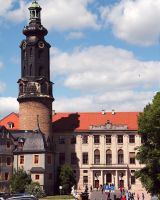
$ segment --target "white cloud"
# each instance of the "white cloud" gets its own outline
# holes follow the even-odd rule
[[[100,28],[97,22],[97,16],[91,12],[88,8],[88,5],[94,1],[95,0],[57,0],[39,0],[39,4],[41,5],[42,9],[42,22],[44,26],[48,29],[61,30],[78,30],[86,28],[91,28],[96,29]],[[19,0],[7,0],[2,2],[7,2],[0,5],[4,5],[0,10],[0,15],[5,19],[10,21],[19,22],[24,20],[25,19],[29,19],[29,13],[28,8],[31,4],[31,2],[27,3],[22,0],[18,1]],[[17,3],[18,7],[14,5]],[[2,0],[0,0],[1,3]]]
[[[160,36],[160,28],[159,24],[160,14],[160,1],[158,0],[121,0],[121,1],[112,6],[108,7],[108,6],[101,8],[101,13],[102,19],[108,24],[109,22],[112,26],[113,32],[115,36],[121,39],[134,44],[146,45],[150,45],[159,42]]]
[[[104,91],[121,90],[136,89],[136,88],[148,90],[153,89],[156,85],[157,89],[160,85],[160,81],[159,77],[160,71],[160,62],[148,61],[140,61],[136,59],[132,52],[126,50],[120,49],[115,48],[111,46],[91,46],[91,47],[80,49],[76,49],[70,53],[62,52],[57,49],[51,49],[51,71],[56,75],[61,75],[65,78],[64,85],[72,89],[76,89],[94,91]]]
[[[10,97],[0,97],[0,118],[1,118],[8,114],[12,112],[18,112],[18,103],[16,98]]]
[[[89,11],[87,7],[93,0],[59,0],[61,1],[53,0],[48,0],[46,4],[46,0],[39,0],[40,4],[43,8],[42,13],[44,23],[49,29],[54,28],[52,29],[63,30],[72,29],[74,30],[86,28],[92,28],[96,29],[100,27],[97,23],[97,16]]]
[[[66,37],[67,40],[75,39],[79,39],[84,38],[84,34],[81,32],[70,32]]]
[[[115,109],[119,111],[142,111],[143,107],[151,100],[154,94],[154,91],[160,89],[160,81],[159,77],[160,71],[160,62],[156,61],[141,61],[136,58],[132,52],[111,46],[92,46],[87,48],[78,48],[69,53],[59,51],[58,49],[52,48],[51,51],[51,72],[54,76],[53,80],[60,81],[64,86],[79,92],[80,96],[73,98],[56,98],[55,107],[58,111],[89,111],[97,111],[103,108],[107,110]]]
[[[117,111],[142,111],[144,106],[150,102],[154,94],[153,92],[137,92],[131,91],[127,90],[129,91],[121,91],[123,92],[118,91],[110,92],[106,92],[105,94],[89,95],[79,97],[71,98],[58,98],[54,103],[54,110],[55,108],[57,112],[79,112],[96,111],[100,111],[104,108],[106,111],[110,111],[113,109]]]
[[[0,16],[4,16],[8,14],[6,12],[10,9],[12,8],[13,4],[15,1],[16,0],[7,0],[3,1],[5,0],[0,0],[0,6],[1,4],[0,9]]]

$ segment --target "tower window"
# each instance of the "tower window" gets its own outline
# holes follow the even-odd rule
[[[33,75],[32,74],[32,63],[29,67],[29,76]]]
[[[30,58],[32,55],[32,48],[30,48]]]
[[[43,73],[43,68],[44,67],[40,66],[39,71],[39,76],[45,75]]]

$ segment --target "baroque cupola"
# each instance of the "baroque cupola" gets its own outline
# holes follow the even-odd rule
[[[20,46],[21,50],[21,77],[18,81],[19,87],[19,93],[18,98],[19,106],[19,110],[20,128],[26,130],[26,129],[31,130],[35,130],[36,128],[40,128],[42,132],[49,136],[51,131],[52,115],[52,103],[54,99],[52,93],[52,84],[53,84],[50,80],[50,47],[51,47],[49,43],[45,41],[45,37],[48,32],[46,28],[41,24],[41,12],[42,8],[40,6],[37,1],[33,1],[29,8],[30,16],[29,24],[23,28],[23,34],[25,35],[25,39],[21,42]]]

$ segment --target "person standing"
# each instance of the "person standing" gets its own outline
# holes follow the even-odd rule
[[[125,196],[126,196],[126,200],[129,200],[129,195],[128,191],[126,191]]]
[[[142,193],[142,200],[144,200],[145,196],[144,198],[144,193]]]

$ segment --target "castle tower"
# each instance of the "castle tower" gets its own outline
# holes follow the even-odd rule
[[[54,99],[52,93],[52,83],[50,80],[50,53],[49,55],[50,44],[46,42],[44,37],[48,32],[41,23],[41,8],[37,2],[33,0],[31,7],[29,7],[30,15],[30,20],[29,25],[24,27],[23,33],[26,37],[26,39],[22,41],[20,45],[21,51],[21,77],[18,81],[19,87],[19,94],[18,98],[19,106],[19,112],[20,130],[34,130],[40,128],[43,133],[45,133],[46,137],[50,136],[51,132],[52,112],[52,103]]]

